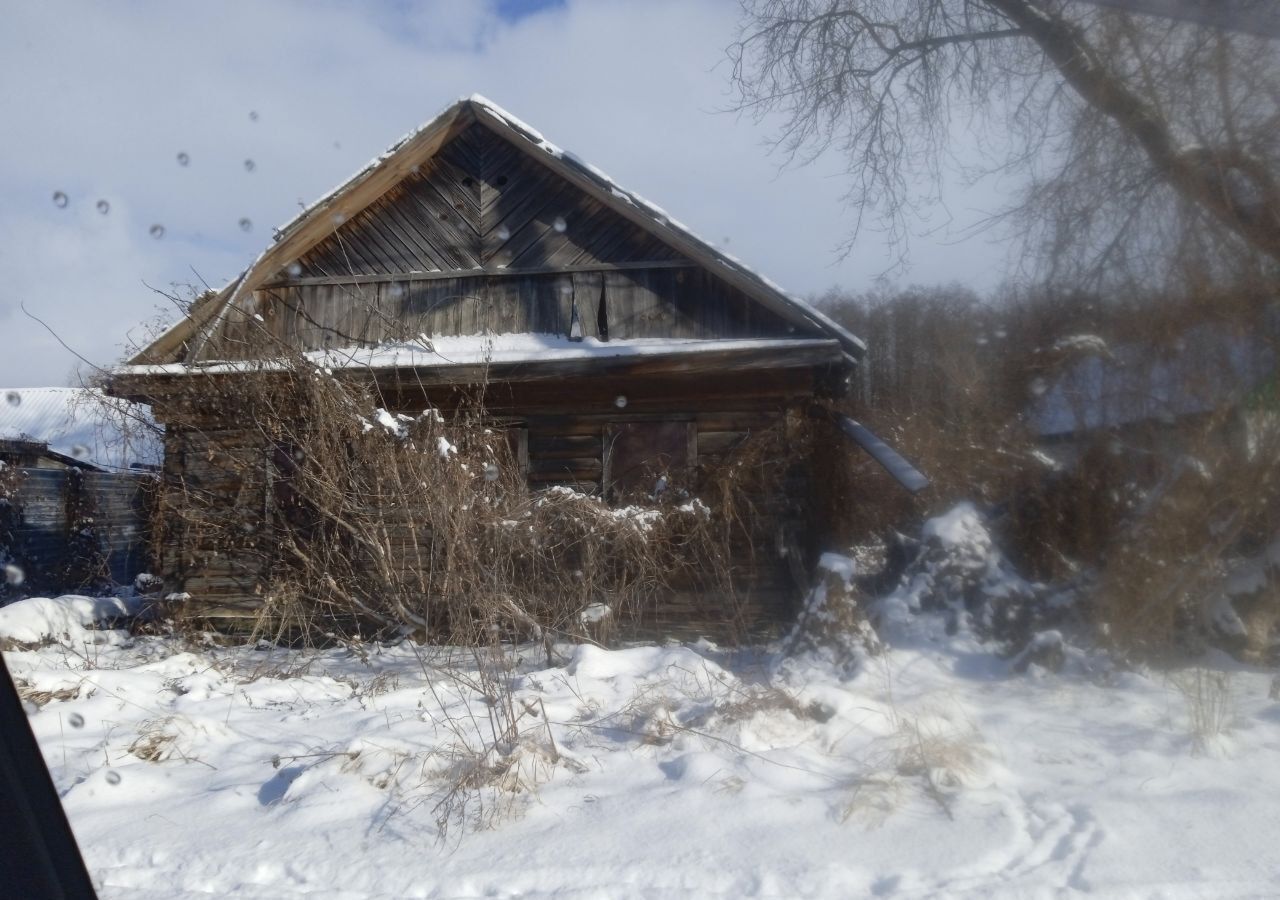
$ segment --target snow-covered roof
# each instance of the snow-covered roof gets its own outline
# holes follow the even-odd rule
[[[308,361],[323,369],[351,369],[444,368],[495,365],[530,365],[556,361],[591,359],[616,359],[772,350],[776,351],[837,350],[839,345],[831,339],[745,339],[726,340],[654,338],[604,341],[589,337],[577,342],[558,334],[518,333],[514,334],[424,337],[411,342],[391,342],[369,347],[332,348],[303,354]],[[188,373],[222,374],[245,371],[270,371],[288,366],[284,361],[253,361],[239,362],[147,364],[128,365],[117,370],[119,375],[178,375]]]
[[[1100,338],[1088,335],[1088,340],[1060,341],[1056,349],[1074,349],[1086,354],[1068,366],[1031,408],[1031,422],[1037,433],[1045,437],[1119,426],[1144,421],[1170,421],[1246,400],[1247,395],[1275,373],[1276,355],[1267,342],[1218,327],[1202,326],[1191,329],[1171,348],[1138,343],[1109,346]]]
[[[160,450],[156,441],[140,427],[128,427],[130,422],[143,425],[152,421],[147,407],[110,397],[95,389],[60,387],[0,389],[0,440],[32,441],[47,444],[50,450],[76,460],[106,469],[127,469],[133,462],[151,465],[160,463]]]
[[[597,200],[620,211],[627,212],[652,233],[791,321],[804,324],[824,335],[838,340],[846,353],[859,358],[865,351],[865,343],[826,315],[705,240],[650,201],[624,188],[601,170],[547,140],[541,133],[482,95],[474,94],[456,101],[431,120],[400,138],[391,146],[275,232],[275,243],[264,251],[247,270],[198,307],[134,358],[134,364],[171,359],[184,342],[210,333],[229,308],[307,248],[309,223],[322,217],[328,218],[336,203],[351,196],[375,181],[375,176],[407,155],[423,154],[426,159],[439,149],[438,138],[464,114],[511,137],[529,153],[541,155],[545,163],[575,176]]]

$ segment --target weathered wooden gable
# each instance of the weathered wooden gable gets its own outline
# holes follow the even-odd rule
[[[550,168],[541,155],[482,122],[474,120],[379,197],[350,216],[333,214],[331,233],[254,291],[252,300],[228,311],[195,358],[200,360],[254,358],[272,340],[306,351],[437,335],[496,333],[568,333],[575,307],[584,336],[615,339],[795,337],[798,328],[703,265],[685,257],[657,235],[614,210]]]
[[[393,189],[349,221],[339,223],[334,235],[299,259],[301,277],[331,277],[457,270],[562,268],[678,259],[678,254],[667,245],[610,210],[481,123],[475,121]]]

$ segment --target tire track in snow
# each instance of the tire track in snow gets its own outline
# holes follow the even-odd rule
[[[1005,853],[993,853],[963,873],[939,880],[927,890],[943,894],[958,893],[981,893],[1024,885],[1037,891],[1049,888],[1073,891],[1088,891],[1091,887],[1083,874],[1093,850],[1101,844],[1104,834],[1090,811],[1080,804],[1066,805],[1052,801],[1042,794],[1019,794],[1017,803],[1010,798],[1005,811],[1012,822],[1014,833],[1018,836]]]

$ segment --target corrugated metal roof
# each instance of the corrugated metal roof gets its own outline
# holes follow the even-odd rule
[[[161,461],[162,451],[152,429],[154,422],[147,407],[108,397],[95,389],[56,387],[0,389],[0,439],[24,439],[47,443],[52,450],[107,469],[127,469],[132,463],[157,464]]]

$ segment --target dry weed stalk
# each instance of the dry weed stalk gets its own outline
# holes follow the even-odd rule
[[[1274,625],[1280,610],[1280,581],[1269,549],[1280,530],[1276,490],[1280,485],[1280,437],[1274,428],[1255,429],[1251,451],[1245,456],[1221,442],[1222,422],[1211,421],[1189,439],[1184,454],[1147,495],[1110,549],[1095,598],[1097,616],[1116,645],[1161,656],[1176,648],[1197,650],[1205,637],[1215,640],[1215,606],[1224,602],[1245,619],[1247,632],[1238,650],[1259,661],[1267,661],[1275,639]],[[1225,568],[1253,559],[1259,580],[1244,603],[1220,589]]]
[[[1236,705],[1232,680],[1229,672],[1197,666],[1172,675],[1170,680],[1182,696],[1186,705],[1189,729],[1195,753],[1200,754],[1209,752],[1215,740],[1231,730],[1236,714]]]
[[[954,819],[952,798],[956,791],[981,770],[987,754],[975,729],[964,732],[936,723],[924,723],[917,717],[901,718],[894,712],[895,729],[866,760],[867,773],[852,780],[849,785],[850,796],[839,812],[840,821],[846,821],[857,815],[869,816],[872,824],[878,824],[895,809],[909,785],[913,784],[950,819]]]
[[[603,608],[605,625],[645,619],[660,599],[678,591],[705,592],[728,601],[715,610],[739,638],[747,629],[735,604],[736,560],[749,559],[761,537],[753,504],[787,474],[780,429],[755,434],[712,470],[699,470],[697,484],[672,476],[665,491],[604,498],[564,487],[530,490],[507,435],[511,421],[488,414],[483,383],[453,395],[446,410],[430,406],[431,392],[401,386],[388,395],[373,372],[302,354],[249,323],[261,345],[237,349],[257,362],[238,363],[233,373],[194,373],[164,399],[169,411],[168,453],[198,458],[199,467],[172,466],[163,483],[153,532],[159,546],[180,556],[171,568],[203,578],[230,578],[258,593],[251,640],[341,642],[358,650],[369,639],[409,637],[423,669],[428,696],[423,712],[445,736],[440,750],[400,757],[376,780],[394,792],[392,817],[429,803],[442,838],[453,829],[492,825],[507,815],[558,766],[576,765],[560,755],[543,709],[515,700],[516,642],[535,641],[552,663],[555,641],[601,635],[582,614]],[[344,749],[321,752],[317,758],[364,766]]]
[[[202,379],[186,402],[194,418],[234,402],[254,431],[254,446],[229,445],[215,432],[189,434],[187,452],[203,453],[218,471],[218,484],[206,486],[184,478],[167,481],[159,510],[158,532],[166,543],[195,548],[184,563],[227,566],[258,575],[262,600],[256,635],[278,641],[293,633],[346,638],[403,632],[475,646],[490,645],[494,635],[532,637],[549,645],[554,636],[583,637],[582,610],[602,603],[616,620],[636,616],[675,584],[713,585],[733,596],[730,544],[749,532],[750,510],[735,499],[748,448],[708,482],[714,507],[677,490],[611,507],[602,498],[559,486],[531,493],[509,447],[504,422],[491,418],[478,398],[445,416],[431,407],[411,415],[387,412],[384,399],[365,381],[337,377],[302,358],[220,382]],[[234,503],[226,495],[226,484],[234,485]]]
[[[0,461],[0,601],[4,600],[19,587],[21,580],[25,575],[17,565],[18,546],[17,541],[21,517],[18,494],[23,478],[22,472],[16,467]]]

